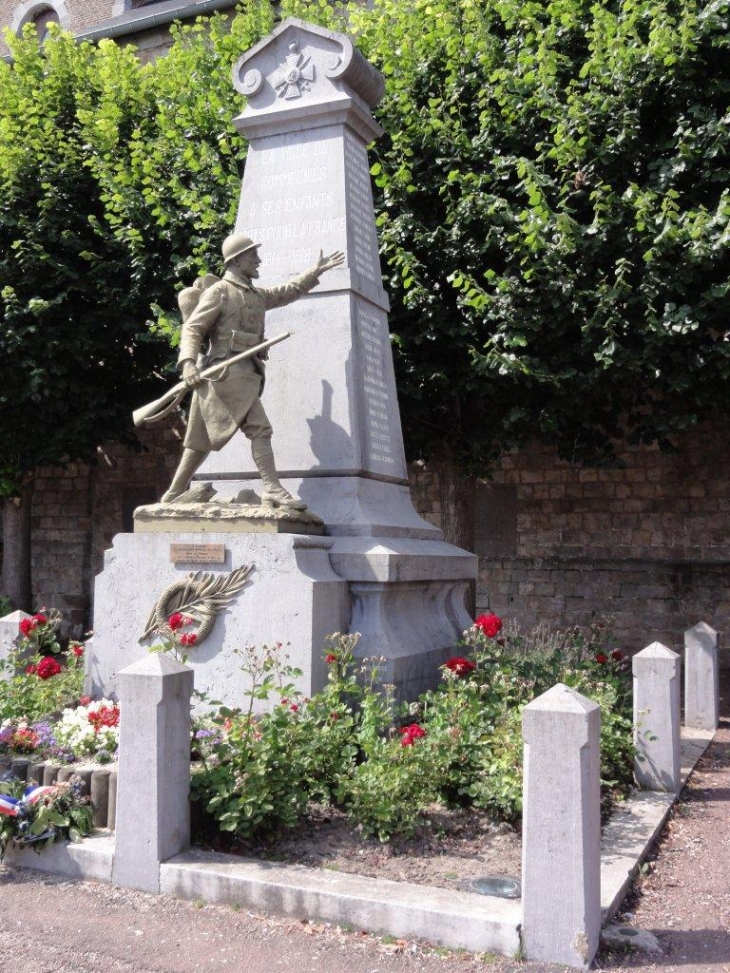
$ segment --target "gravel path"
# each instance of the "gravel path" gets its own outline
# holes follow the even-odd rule
[[[520,963],[495,957],[456,953],[407,942],[397,942],[331,926],[256,915],[224,907],[182,901],[91,883],[74,882],[5,866],[0,869],[0,972],[15,973],[259,973],[282,970],[306,973],[481,973],[549,973],[561,968],[541,964]],[[660,956],[602,951],[595,965],[601,970],[647,970],[656,973],[730,973],[730,746],[730,685],[723,685],[722,727],[698,767],[630,901],[624,923],[655,932],[663,952]]]

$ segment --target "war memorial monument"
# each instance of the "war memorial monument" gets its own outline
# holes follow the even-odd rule
[[[249,144],[235,228],[222,245],[224,275],[205,277],[180,293],[183,326],[180,359],[183,384],[171,399],[173,406],[188,389],[194,389],[184,449],[176,474],[160,503],[136,510],[134,533],[116,536],[95,585],[94,636],[87,658],[89,691],[107,694],[116,690],[116,672],[148,653],[157,626],[176,609],[191,614],[195,644],[188,657],[198,686],[230,705],[239,704],[246,685],[232,652],[247,645],[288,643],[291,663],[302,670],[301,691],[312,694],[326,682],[323,642],[333,632],[360,632],[359,655],[386,657],[385,680],[410,697],[428,685],[470,619],[464,607],[465,590],[476,574],[476,557],[443,541],[441,532],[417,515],[410,500],[388,327],[388,299],[382,284],[366,145],[382,134],[370,111],[383,95],[383,79],[345,36],[290,17],[236,62],[232,81],[247,103],[234,125]]]

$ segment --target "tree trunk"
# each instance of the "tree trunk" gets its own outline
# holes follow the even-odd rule
[[[445,444],[431,466],[438,473],[439,496],[441,506],[442,528],[447,542],[468,551],[473,551],[474,543],[475,495],[476,480],[474,476],[467,475],[460,471],[456,465],[451,449]],[[469,586],[466,598],[466,610],[474,617],[476,598],[476,585],[473,581]]]
[[[31,516],[32,482],[24,486],[20,496],[2,501],[3,549],[2,578],[2,594],[10,598],[14,608],[32,612],[31,573]]]

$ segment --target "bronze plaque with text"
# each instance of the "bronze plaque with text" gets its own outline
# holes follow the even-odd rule
[[[175,563],[185,562],[204,563],[224,563],[226,555],[225,545],[221,543],[197,544],[171,543],[170,548],[170,560]]]

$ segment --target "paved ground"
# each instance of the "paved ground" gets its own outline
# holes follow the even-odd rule
[[[547,973],[556,967],[437,950],[407,942],[390,942],[355,931],[249,914],[224,907],[185,902],[89,883],[78,883],[6,867],[0,870],[0,973],[260,973],[283,970],[299,973],[485,973]],[[697,769],[628,908],[627,924],[656,933],[663,953],[656,957],[635,953],[600,953],[596,966],[605,971],[645,969],[654,973],[730,973],[730,707],[730,686],[723,685],[723,725]]]

